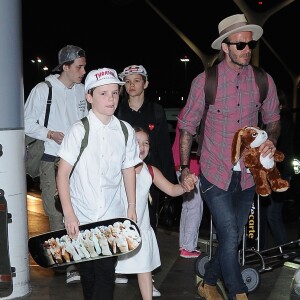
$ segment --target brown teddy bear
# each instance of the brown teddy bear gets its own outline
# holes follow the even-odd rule
[[[246,167],[248,168],[253,176],[256,186],[256,193],[261,196],[265,197],[271,194],[271,189],[276,192],[285,192],[289,187],[289,182],[281,178],[281,176],[276,166],[276,162],[281,162],[284,158],[284,154],[281,152],[276,150],[274,155],[271,159],[268,154],[266,157],[262,157],[259,151],[259,146],[267,140],[268,136],[266,131],[262,130],[258,127],[246,127],[242,128],[235,133],[232,144],[232,155],[231,160],[234,165],[238,162],[241,156],[242,156]]]

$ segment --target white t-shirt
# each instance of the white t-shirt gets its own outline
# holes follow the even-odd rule
[[[134,130],[127,122],[124,122],[128,130],[128,135],[127,146],[125,146],[125,137],[119,120],[113,115],[109,124],[105,125],[96,117],[94,113],[90,110],[88,116],[90,130],[89,131],[88,145],[84,150],[76,166],[70,179],[70,192],[72,205],[76,215],[81,224],[119,217],[126,217],[126,213],[122,199],[121,190],[122,170],[136,165],[141,162],[139,155],[139,151]],[[85,131],[83,124],[80,120],[74,124],[64,138],[58,153],[59,156],[72,165],[74,165],[79,153],[81,144]]]

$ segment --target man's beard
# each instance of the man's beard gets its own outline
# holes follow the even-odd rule
[[[232,63],[237,65],[241,67],[248,66],[250,63],[251,59],[251,55],[250,53],[242,55],[241,57],[245,57],[245,56],[250,59],[247,61],[249,62],[241,63],[238,61],[237,61],[236,57],[238,56],[234,55],[235,56],[231,55],[231,52],[230,52],[229,51],[229,56],[231,60]]]

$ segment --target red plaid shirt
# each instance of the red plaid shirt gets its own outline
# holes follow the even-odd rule
[[[200,163],[201,171],[208,181],[224,190],[228,190],[231,179],[233,166],[231,162],[231,146],[234,135],[236,131],[245,126],[257,126],[258,120],[258,112],[261,106],[263,124],[267,124],[280,120],[280,112],[278,99],[275,85],[272,77],[268,74],[269,89],[267,96],[262,105],[259,100],[259,89],[255,82],[254,74],[251,66],[247,66],[238,71],[231,69],[224,60],[218,66],[218,86],[214,105],[210,105],[207,115],[204,134]],[[202,117],[205,105],[204,87],[205,79],[205,72],[201,72],[192,82],[190,91],[187,102],[178,119],[178,123],[179,129],[183,129],[194,135]],[[243,190],[253,186],[254,182],[251,174],[247,173],[242,160],[240,160],[242,174],[241,179],[241,186]]]

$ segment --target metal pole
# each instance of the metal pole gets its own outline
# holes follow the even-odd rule
[[[0,188],[4,191],[7,202],[7,207],[8,211],[12,216],[12,223],[8,223],[8,233],[10,260],[11,266],[15,268],[16,277],[13,277],[13,292],[4,299],[12,299],[22,297],[30,292],[29,285],[29,259],[27,242],[28,242],[27,212],[26,199],[26,182],[24,156],[25,151],[24,134],[24,92],[23,79],[21,21],[21,0],[0,0],[1,7],[0,12],[0,40],[1,48],[0,63],[1,67],[0,76],[0,97],[1,101],[0,120],[0,144],[2,148],[0,159]]]

